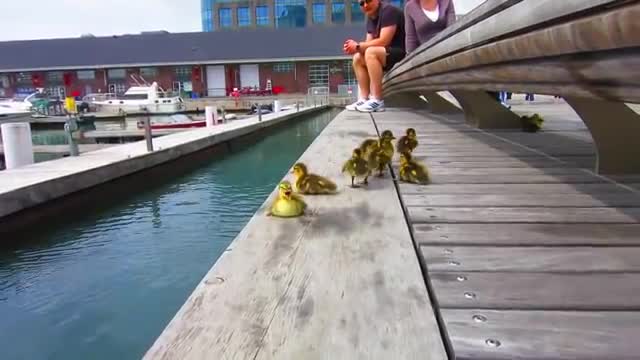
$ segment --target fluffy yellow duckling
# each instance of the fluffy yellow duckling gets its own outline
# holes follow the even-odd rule
[[[374,140],[368,139],[361,145],[360,149],[363,157],[367,162],[369,170],[369,177],[372,171],[378,169],[379,163],[379,140]]]
[[[407,152],[400,154],[400,164],[399,173],[400,179],[406,182],[418,184],[428,184],[430,181],[430,177],[427,168],[423,165],[413,160],[411,154]]]
[[[375,154],[377,161],[378,177],[384,177],[384,168],[391,163],[393,156],[394,152],[394,148],[392,142],[394,138],[393,135],[385,135],[383,132],[383,136],[379,139],[378,148]]]
[[[309,194],[313,195],[320,194],[332,194],[336,193],[337,187],[335,183],[324,177],[309,173],[306,165],[302,163],[296,163],[293,168],[292,172],[295,178],[294,187],[295,191],[304,194]]]
[[[290,181],[282,181],[279,185],[279,191],[277,199],[272,204],[267,216],[287,217],[295,217],[303,215],[307,206],[302,198],[294,194]]]
[[[357,187],[353,181],[357,178],[364,178],[363,184],[368,184],[368,180],[369,172],[367,161],[362,157],[362,152],[360,148],[353,149],[352,157],[346,161],[342,168],[342,172],[348,172],[351,176],[351,187],[355,188]]]
[[[384,131],[383,131],[380,137],[379,145],[380,147],[388,157],[392,159],[395,151],[394,152],[394,147],[392,141],[396,139],[390,130],[386,130]]]
[[[418,145],[417,137],[415,129],[409,127],[406,131],[406,135],[403,136],[398,140],[396,148],[398,153],[402,153],[407,152],[412,153],[413,151]]]

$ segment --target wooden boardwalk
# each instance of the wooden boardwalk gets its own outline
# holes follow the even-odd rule
[[[390,128],[398,137],[408,127],[416,128],[420,144],[414,156],[428,165],[433,178],[433,184],[423,187],[400,183],[399,188],[423,260],[427,267],[431,290],[457,359],[640,359],[640,347],[635,342],[640,332],[640,247],[640,189],[638,177],[618,178],[619,183],[586,170],[594,164],[595,152],[582,123],[567,121],[548,121],[544,132],[531,134],[515,131],[480,131],[465,125],[461,118],[451,117],[445,118],[425,112],[391,109],[384,113],[375,113],[373,118],[380,132]]]

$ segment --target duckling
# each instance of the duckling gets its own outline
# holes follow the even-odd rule
[[[409,152],[405,152],[400,154],[400,162],[399,175],[400,179],[406,182],[414,183],[419,184],[428,184],[430,181],[430,177],[427,168],[423,165],[412,159],[412,156]]]
[[[369,151],[373,149],[371,148],[378,145],[378,139],[366,139],[361,143],[360,147],[359,147],[361,151],[364,158],[367,158]]]
[[[335,194],[337,189],[336,184],[327,178],[317,175],[309,173],[307,166],[303,163],[296,163],[293,168],[292,172],[296,179],[294,183],[294,190],[303,194]]]
[[[413,151],[418,145],[417,137],[415,129],[409,127],[406,131],[406,135],[402,136],[398,141],[396,146],[398,153],[402,153],[407,152],[412,153]]]
[[[272,204],[267,216],[287,217],[295,217],[303,215],[307,205],[301,197],[293,193],[293,190],[290,182],[285,180],[279,184],[278,197]]]
[[[391,134],[391,137],[387,136],[382,136],[378,143],[378,148],[375,154],[378,164],[377,162],[378,177],[383,177],[384,175],[383,173],[386,166],[391,163],[393,157],[394,151],[393,145],[391,140],[395,139]]]
[[[386,130],[381,133],[379,144],[380,148],[384,151],[385,155],[392,159],[394,155],[394,147],[392,141],[396,139],[390,130]]]
[[[370,173],[367,162],[362,156],[362,152],[360,148],[355,148],[352,153],[352,157],[344,163],[342,170],[342,174],[347,171],[351,176],[351,187],[357,188],[354,182],[355,178],[360,178],[364,177],[364,185],[368,184],[368,177]]]

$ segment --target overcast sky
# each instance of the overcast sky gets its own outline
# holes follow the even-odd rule
[[[69,37],[77,37],[84,33],[91,33],[97,36],[131,33],[139,33],[140,31],[165,30],[172,32],[189,32],[201,30],[200,9],[200,0],[43,0],[0,0],[0,41]],[[454,0],[458,14],[464,14],[485,0]]]

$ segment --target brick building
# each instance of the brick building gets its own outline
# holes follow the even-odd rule
[[[342,54],[342,44],[346,38],[363,39],[365,35],[364,24],[354,25],[279,29],[273,28],[191,33],[178,33],[158,32],[106,37],[86,37],[46,40],[0,42],[0,97],[11,97],[18,93],[34,92],[36,88],[44,88],[53,96],[63,96],[76,92],[83,94],[103,92],[121,93],[134,83],[132,75],[140,75],[149,82],[156,81],[166,90],[177,90],[198,96],[227,96],[234,88],[257,87],[264,89],[268,86],[282,88],[285,93],[306,93],[310,87],[329,87],[331,92],[344,92],[349,85],[356,84],[348,55]]]

